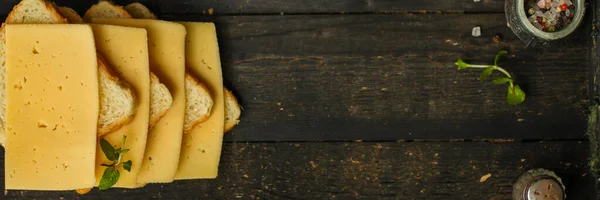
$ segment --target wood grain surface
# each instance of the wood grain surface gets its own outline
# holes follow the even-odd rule
[[[207,14],[212,7],[214,14],[278,14],[282,13],[289,14],[341,13],[398,13],[409,12],[424,13],[429,12],[433,13],[448,12],[503,12],[504,8],[504,1],[500,0],[485,0],[478,2],[471,0],[441,1],[437,0],[404,0],[400,1],[396,0],[344,0],[310,1],[284,0],[275,1],[263,0],[230,0],[225,2],[216,0],[209,0],[207,1],[179,1],[173,2],[165,1],[161,1],[159,6],[161,13],[168,14]]]
[[[395,15],[377,14],[372,15],[228,16],[216,16],[225,83],[235,92],[244,108],[240,124],[225,138],[230,141],[285,141],[439,139],[511,138],[518,139],[583,139],[586,122],[584,112],[588,107],[589,53],[589,27],[584,26],[556,49],[526,49],[505,24],[504,14],[411,14]],[[480,70],[458,71],[454,65],[457,57],[473,63],[491,63],[498,50],[509,50],[509,55],[501,59],[500,65],[514,73],[527,94],[527,101],[521,106],[506,105],[506,87],[478,81]],[[164,16],[168,20],[207,20],[202,17]],[[471,28],[481,26],[482,37],[471,37]],[[497,44],[492,38],[500,34],[504,39]]]
[[[101,192],[96,189],[85,195],[81,196],[72,191],[56,192],[9,191],[5,199],[122,199],[314,199],[510,199],[513,184],[521,174],[530,169],[543,167],[554,171],[562,177],[567,189],[567,196],[571,199],[594,199],[595,191],[595,181],[587,171],[586,162],[588,143],[572,141],[567,142],[497,143],[475,142],[379,142],[293,143],[226,143],[223,152],[219,177],[215,180],[176,181],[169,184],[150,184],[141,189],[113,189]],[[491,177],[482,182],[482,176],[491,173]]]
[[[510,199],[513,184],[523,172],[538,167],[555,171],[566,182],[568,199],[597,199],[596,179],[588,166],[589,144],[585,135],[588,108],[597,98],[597,78],[598,52],[595,45],[597,30],[592,28],[592,18],[598,10],[594,1],[584,22],[574,34],[548,48],[526,48],[506,25],[503,0],[448,0],[395,1],[391,0],[329,0],[309,1],[287,0],[274,1],[260,0],[141,0],[162,19],[180,21],[213,21],[217,26],[225,84],[238,97],[243,108],[241,123],[226,135],[218,179],[179,181],[168,184],[151,184],[139,189],[112,189],[100,192],[96,189],[84,196],[71,191],[54,192],[38,191],[10,191],[0,199]],[[508,50],[509,54],[501,59],[500,65],[514,73],[528,95],[524,105],[510,106],[505,103],[505,87],[479,82],[477,70],[457,71],[454,63],[458,57],[473,63],[491,63],[498,50]],[[56,0],[57,5],[72,7],[81,14],[98,0]],[[0,4],[0,16],[5,16],[19,0],[2,0]],[[473,37],[470,31],[477,26],[481,27],[483,36]],[[116,0],[117,5],[125,5],[134,1]],[[4,171],[1,167],[0,182],[3,189]],[[3,148],[0,153],[0,166],[4,165]],[[492,39],[497,35],[503,39],[498,43]]]

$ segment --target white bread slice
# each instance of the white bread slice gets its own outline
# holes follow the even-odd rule
[[[239,123],[239,118],[241,114],[241,108],[237,100],[233,94],[232,92],[225,88],[224,87],[225,101],[225,121],[224,132],[228,132],[230,130],[236,125]]]
[[[154,73],[150,72],[150,83],[151,87],[150,96],[150,117],[149,126],[150,130],[166,113],[171,106],[173,100],[171,94],[165,85],[159,81],[158,77]]]
[[[133,18],[123,7],[116,5],[109,1],[101,1],[98,3],[91,6],[86,12],[83,17],[84,21],[89,22],[91,18]]]
[[[13,10],[9,14],[4,23],[13,24],[24,24],[28,23],[45,24],[63,24],[68,23],[67,19],[59,12],[55,4],[49,1],[45,0],[22,0],[20,3],[13,7]]]
[[[59,11],[55,5],[45,0],[24,0],[17,4],[13,9],[7,18],[5,22],[11,24],[24,23],[67,23],[68,21]],[[98,123],[98,135],[106,134],[129,122],[134,113],[132,108],[130,112],[120,116],[110,114],[120,114],[124,112],[111,113],[105,112],[111,110],[111,107],[127,107],[127,105],[108,105],[101,102],[107,102],[101,99],[100,109],[99,122],[111,122],[108,124]],[[119,88],[106,88],[100,87],[101,93],[104,89],[104,97],[108,99],[119,96],[119,94],[128,94],[128,99],[133,102],[128,102],[129,105],[134,104],[135,99],[127,83],[120,81],[118,77],[106,70],[99,68],[99,77],[104,80],[99,80],[99,82],[104,81],[108,81],[109,85],[124,86]],[[5,64],[5,44],[4,29],[0,27],[0,87],[0,96],[1,100],[0,111],[0,143],[4,144],[5,124],[5,90],[4,85],[6,69]],[[104,69],[108,69],[111,67],[105,67]],[[103,79],[103,77],[110,79]]]
[[[97,56],[99,73],[98,74],[100,91],[99,89],[100,105],[100,109],[98,121],[98,135],[101,136],[112,132],[129,123],[133,118],[133,113],[135,113],[136,105],[136,100],[130,85],[123,80],[120,80],[118,76],[111,70],[108,63],[102,55],[98,51]]]
[[[149,126],[150,130],[165,114],[170,107],[172,103],[172,97],[166,86],[162,83],[160,81],[156,75],[151,72],[150,77],[151,86],[150,99],[150,115]],[[88,21],[92,18],[133,18],[122,6],[115,5],[111,2],[107,1],[100,1],[99,3],[94,5],[86,12],[84,17],[84,21]]]
[[[150,11],[147,7],[142,4],[138,2],[133,2],[135,3],[128,4],[128,5],[124,7],[127,12],[135,18],[144,19],[158,19],[155,14]]]
[[[67,18],[69,22],[70,23],[75,24],[79,24],[83,23],[83,20],[79,14],[74,10],[68,7],[59,7],[60,12],[64,15],[63,16]]]
[[[239,118],[241,114],[241,108],[232,92],[225,88],[224,87],[225,95],[225,125],[224,132],[230,131],[233,127],[239,123]],[[142,4],[135,2],[124,7],[134,18],[147,19],[157,19],[156,15],[149,10],[149,9]],[[194,117],[188,116],[187,101],[186,103],[185,130],[188,131],[194,126],[203,122],[202,117],[196,118],[200,120],[195,122],[191,121],[187,122]],[[186,78],[186,87],[189,86]],[[186,95],[187,95],[189,89],[186,88]],[[187,98],[188,102],[190,101],[190,98]],[[193,125],[190,128],[189,125]],[[196,114],[195,112],[190,112]],[[190,85],[194,84],[189,84]]]
[[[197,125],[209,119],[212,107],[214,103],[210,93],[209,93],[207,88],[194,77],[188,73],[185,74],[185,85],[186,103],[184,121],[184,134],[191,130]]]

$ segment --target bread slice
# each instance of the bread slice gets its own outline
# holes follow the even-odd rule
[[[232,92],[225,88],[224,87],[225,101],[225,125],[224,132],[230,131],[233,127],[239,123],[239,118],[241,114],[241,108]],[[153,13],[146,7],[142,4],[135,2],[124,7],[134,18],[147,19],[157,19],[156,15]],[[195,117],[189,116],[192,115],[198,115],[194,112],[188,112],[188,106],[186,102],[185,130],[188,131],[196,125],[204,121],[201,115],[196,117],[197,121],[191,120]],[[186,77],[186,87],[189,85],[191,86],[195,84],[189,84]],[[188,102],[194,99],[187,98]],[[186,88],[186,94],[189,98],[188,92]],[[210,94],[207,91],[206,94]]]
[[[128,4],[128,5],[124,7],[127,12],[135,18],[144,19],[158,19],[155,14],[150,11],[147,7],[142,4],[138,2],[133,2],[135,3]]]
[[[83,17],[84,21],[89,22],[91,18],[133,18],[123,7],[116,5],[109,1],[100,1],[100,2],[94,5],[87,10]]]
[[[239,123],[239,118],[241,114],[241,108],[237,100],[233,94],[232,92],[225,88],[224,87],[225,101],[225,121],[224,132],[228,132],[230,130],[236,125]]]
[[[185,85],[186,103],[184,121],[184,134],[191,130],[197,125],[205,121],[209,118],[214,103],[210,93],[206,87],[190,74],[186,73],[185,76]]]
[[[98,135],[101,136],[112,132],[129,123],[133,118],[133,113],[135,113],[136,105],[136,100],[130,85],[124,81],[120,80],[118,76],[111,70],[108,63],[102,55],[98,51],[97,55],[99,74],[98,72],[99,86],[100,108],[98,122]]]
[[[63,16],[67,18],[69,22],[70,23],[75,24],[79,24],[83,23],[83,20],[79,14],[74,10],[68,7],[59,7],[59,9]]]
[[[63,24],[68,23],[67,19],[59,12],[57,6],[49,1],[45,0],[22,0],[20,3],[13,7],[13,10],[9,14],[4,23],[15,24],[35,23],[38,24]]]
[[[150,95],[150,115],[149,126],[150,130],[165,114],[170,107],[172,103],[172,97],[169,91],[165,85],[161,83],[159,79],[156,75],[151,72],[150,77],[151,90]],[[84,19],[88,20],[92,18],[134,18],[122,7],[114,4],[108,1],[102,1],[97,4],[93,5],[85,14]]]
[[[173,100],[171,94],[165,85],[159,81],[158,77],[154,73],[150,72],[150,83],[151,87],[150,96],[150,117],[149,126],[150,130],[166,113],[171,106]]]

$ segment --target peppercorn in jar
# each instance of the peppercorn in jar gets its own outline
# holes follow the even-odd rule
[[[553,32],[561,30],[571,23],[575,12],[575,7],[573,4],[572,0],[525,0],[525,6],[526,12],[529,20],[533,26],[542,31],[549,32]]]

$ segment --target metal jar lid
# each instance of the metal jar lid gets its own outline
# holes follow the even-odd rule
[[[535,169],[527,172],[520,177],[513,187],[513,199],[518,200],[563,200],[566,198],[565,191],[565,187],[562,183],[562,180],[553,172],[548,170],[542,169]]]

